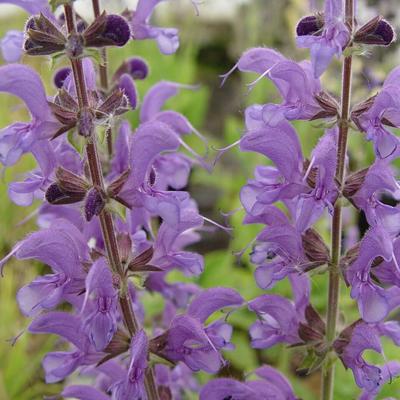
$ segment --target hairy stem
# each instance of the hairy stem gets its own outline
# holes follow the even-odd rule
[[[108,70],[107,51],[105,47],[100,50],[101,59],[101,63],[99,65],[100,84],[102,88],[105,92],[108,92],[109,88]],[[114,151],[113,150],[112,129],[108,128],[106,131],[106,136],[108,155],[110,159]],[[100,16],[101,12],[99,0],[92,0],[92,4],[94,16],[96,18]]]
[[[111,270],[119,277],[121,289],[119,299],[122,314],[126,327],[132,337],[138,330],[139,326],[134,313],[130,297],[127,288],[127,278],[120,258],[113,219],[111,213],[105,208],[101,213],[99,217],[108,259]],[[85,147],[92,182],[94,186],[99,188],[104,191],[105,188],[102,167],[99,158],[96,140],[95,131],[89,138]],[[81,110],[89,107],[88,95],[83,71],[82,60],[78,58],[71,60],[79,106]],[[149,400],[159,400],[157,389],[154,376],[152,369],[149,369],[145,378],[145,385],[147,396]],[[74,10],[70,4],[66,4],[64,7],[68,31],[69,34],[75,34],[76,28]]]
[[[334,340],[336,336],[336,328],[339,311],[340,279],[339,265],[341,252],[342,230],[342,207],[340,199],[335,203],[332,225],[331,260],[331,265],[329,271],[329,282],[326,341],[331,344]],[[350,55],[344,58],[342,81],[341,110],[341,117],[339,123],[339,133],[337,157],[337,165],[336,176],[341,191],[343,186],[345,175],[345,160],[347,149],[347,145],[349,121],[351,92],[352,60],[352,56]],[[322,400],[333,400],[334,376],[334,364],[329,362],[323,375],[322,380]],[[354,0],[346,0],[345,9],[345,16],[346,22],[352,31],[354,20]]]

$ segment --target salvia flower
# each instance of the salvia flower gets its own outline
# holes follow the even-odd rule
[[[306,17],[311,24],[307,23],[303,20],[299,22],[299,27],[297,30],[297,46],[309,48],[313,67],[313,72],[315,77],[319,77],[326,70],[334,56],[340,56],[350,40],[350,34],[349,29],[343,21],[343,0],[327,0],[325,3],[325,10],[323,15],[315,18],[315,20],[310,20],[310,17]]]

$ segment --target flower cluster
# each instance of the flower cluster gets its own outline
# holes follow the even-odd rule
[[[128,58],[100,88],[96,74],[104,72],[104,65],[95,65],[91,57],[100,47],[104,61],[106,46],[123,46],[130,40],[155,39],[164,54],[174,53],[178,46],[177,30],[150,26],[149,18],[158,1],[143,0],[138,3],[136,11],[117,15],[98,13],[91,24],[76,15],[72,3],[64,2],[64,13],[53,14],[45,2],[12,2],[32,13],[25,27],[23,42],[17,46],[32,56],[66,57],[71,64],[55,72],[53,80],[55,95],[47,94],[40,76],[30,67],[20,64],[11,64],[0,67],[0,90],[21,99],[31,117],[29,122],[16,122],[0,131],[0,162],[7,167],[16,164],[25,153],[29,153],[37,160],[37,167],[26,174],[24,180],[9,184],[9,198],[19,206],[29,206],[35,201],[41,201],[36,214],[39,229],[15,245],[11,253],[1,261],[2,268],[12,256],[20,260],[36,260],[48,266],[48,273],[38,277],[18,290],[17,300],[21,313],[32,319],[27,330],[33,334],[57,334],[66,345],[46,355],[43,361],[46,383],[61,382],[75,372],[94,378],[92,386],[67,386],[61,395],[65,397],[127,400],[132,398],[163,399],[181,399],[186,391],[199,392],[199,387],[192,375],[194,371],[217,372],[225,362],[220,350],[231,348],[232,328],[224,318],[208,322],[209,316],[223,309],[241,306],[245,300],[235,290],[219,287],[203,290],[195,284],[168,281],[168,274],[175,269],[189,277],[198,276],[204,269],[204,257],[186,248],[199,240],[204,223],[210,221],[199,214],[196,203],[185,190],[193,165],[209,168],[206,161],[185,142],[185,137],[193,132],[207,146],[207,142],[182,114],[164,108],[165,101],[183,90],[193,90],[192,86],[166,81],[157,82],[144,96],[139,110],[137,80],[146,79],[150,71],[146,61],[136,57]],[[148,324],[141,299],[145,292],[162,294],[164,309],[159,319]],[[139,111],[139,124],[134,130],[124,115],[131,110]],[[16,61],[15,51],[3,39],[5,60]],[[100,138],[103,132],[108,146],[103,146]],[[99,3],[93,1],[94,10]]]
[[[279,104],[258,104],[249,106],[245,111],[245,131],[238,143],[242,151],[260,153],[271,161],[272,165],[256,167],[253,178],[241,189],[241,202],[246,214],[244,224],[265,224],[255,239],[250,258],[255,267],[255,280],[261,289],[270,289],[279,281],[287,277],[293,286],[294,301],[277,295],[266,294],[248,302],[249,309],[255,313],[258,319],[250,328],[252,348],[266,349],[277,343],[286,343],[292,346],[305,345],[313,362],[305,368],[310,372],[327,362],[325,368],[329,370],[333,352],[340,358],[346,368],[351,368],[357,385],[365,390],[360,398],[374,398],[382,383],[398,373],[399,364],[390,362],[380,367],[368,364],[362,357],[367,348],[382,354],[380,336],[386,336],[399,343],[400,323],[387,319],[391,311],[398,307],[400,298],[399,273],[397,247],[399,231],[399,207],[385,204],[381,196],[384,192],[396,198],[399,188],[391,162],[398,157],[398,139],[389,127],[398,127],[400,92],[397,83],[400,69],[396,68],[389,74],[378,94],[349,109],[351,62],[355,48],[362,45],[389,45],[394,39],[393,28],[381,17],[376,17],[360,28],[356,24],[354,16],[354,2],[346,1],[346,13],[342,0],[326,0],[324,12],[303,18],[297,25],[297,46],[310,48],[311,60],[298,62],[286,58],[275,50],[266,48],[252,48],[243,54],[233,69],[223,76],[224,80],[236,69],[260,75],[250,86],[263,79],[270,79],[283,99]],[[351,297],[358,302],[361,319],[346,327],[337,335],[334,319],[332,337],[332,318],[325,323],[310,303],[309,272],[315,269],[320,272],[334,270],[333,274],[343,274],[347,285],[351,286]],[[370,228],[362,239],[339,260],[341,235],[337,221],[341,219],[342,196],[357,210],[364,212]],[[359,171],[350,171],[345,144],[350,126],[364,133],[366,140],[373,141],[376,157],[374,164]],[[298,136],[290,121],[299,120],[313,121],[319,119],[328,128],[308,157],[303,154]],[[334,57],[345,57],[343,90],[341,102],[323,88],[319,79]],[[333,221],[331,251],[314,227],[322,216],[331,217]],[[248,383],[229,382],[225,391],[235,398],[254,398]],[[209,390],[222,391],[226,382],[217,380],[208,384],[204,390],[207,395]],[[260,393],[257,398],[272,398]],[[293,398],[287,394],[281,398]]]
[[[163,109],[167,100],[192,86],[166,81],[157,82],[144,96],[140,106],[136,81],[148,78],[148,62],[138,57],[128,58],[108,77],[107,46],[123,47],[131,40],[154,39],[163,54],[173,54],[179,46],[178,30],[151,26],[150,17],[159,0],[139,0],[136,10],[114,15],[100,12],[98,0],[92,1],[95,18],[90,24],[75,13],[73,1],[52,1],[54,7],[64,12],[52,12],[46,1],[9,1],[31,13],[22,34],[12,31],[0,42],[5,61],[17,62],[23,54],[67,59],[70,65],[55,72],[53,80],[55,94],[47,94],[40,76],[31,68],[22,64],[10,64],[0,67],[0,91],[21,98],[30,114],[30,122],[16,122],[0,130],[0,162],[5,166],[15,165],[25,153],[31,153],[38,165],[20,181],[9,184],[9,198],[20,207],[41,202],[35,214],[39,230],[22,239],[0,263],[1,269],[12,256],[20,260],[36,260],[46,265],[48,274],[39,276],[18,290],[17,301],[21,312],[30,319],[29,333],[59,335],[62,344],[43,358],[46,383],[61,382],[77,372],[91,380],[91,385],[67,385],[60,396],[80,399],[151,400],[184,399],[188,391],[203,400],[297,399],[288,380],[270,366],[261,366],[242,382],[224,376],[211,380],[201,388],[193,373],[199,371],[215,374],[226,364],[222,351],[234,349],[228,315],[216,319],[216,312],[246,307],[256,318],[248,330],[253,349],[267,349],[279,343],[306,348],[310,362],[304,369],[310,373],[323,366],[323,399],[331,399],[332,359],[338,359],[353,372],[356,384],[363,390],[360,399],[373,399],[384,383],[400,373],[400,363],[388,362],[379,366],[369,364],[362,356],[367,349],[383,354],[381,339],[384,335],[400,346],[400,324],[389,316],[400,305],[400,209],[385,202],[382,193],[397,198],[399,187],[391,164],[400,154],[399,140],[391,129],[400,126],[399,68],[393,69],[377,94],[350,107],[352,60],[359,46],[388,45],[395,39],[392,27],[381,16],[357,27],[354,0],[326,0],[324,12],[302,18],[296,29],[298,46],[310,49],[311,61],[294,61],[269,48],[254,48],[246,51],[225,78],[236,69],[260,74],[256,82],[269,78],[283,99],[279,104],[255,104],[245,109],[245,130],[238,143],[242,151],[260,153],[273,163],[255,168],[254,177],[241,189],[240,198],[245,213],[244,224],[260,224],[264,226],[254,240],[250,258],[255,267],[255,281],[261,289],[268,290],[287,277],[292,289],[292,299],[269,293],[246,300],[235,289],[222,287],[203,289],[194,283],[170,282],[169,273],[176,270],[189,277],[199,276],[205,267],[203,257],[187,247],[197,242],[205,224],[213,222],[201,215],[195,202],[186,190],[191,170],[196,165],[209,170],[208,162],[184,141],[192,133],[207,147],[207,141],[181,113]],[[365,133],[366,140],[373,142],[376,158],[373,164],[360,170],[351,170],[346,151],[350,128]],[[360,240],[342,251],[342,210],[344,203],[365,214],[369,229]],[[313,271],[329,272],[329,300],[326,322],[312,304],[309,273]],[[305,156],[292,121],[319,121],[327,127],[311,154]],[[357,301],[361,318],[336,327],[340,278],[351,288],[351,297]],[[335,57],[344,59],[341,101],[324,89],[319,79]],[[157,318],[148,321],[142,300],[146,293],[160,293],[164,308]],[[329,249],[316,225],[322,217],[332,218],[332,243]],[[138,112],[139,125],[132,128],[125,113]],[[92,58],[103,61],[96,66]]]

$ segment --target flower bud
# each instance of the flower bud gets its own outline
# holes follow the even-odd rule
[[[122,263],[126,263],[130,259],[132,252],[132,241],[129,234],[125,233],[119,233],[117,237],[117,240],[120,258]]]
[[[58,183],[52,183],[47,189],[45,193],[45,197],[48,203],[54,205],[58,205],[71,204],[79,202],[83,200],[85,193],[81,194],[82,193],[71,193],[63,191]]]
[[[120,192],[127,181],[130,175],[130,169],[128,169],[125,171],[112,182],[107,188],[107,194],[112,198],[114,198],[118,196],[119,192]]]
[[[67,40],[63,33],[46,17],[42,13],[38,16],[32,16],[27,22],[25,27],[26,35],[27,36],[24,45],[24,49],[28,55],[50,55],[64,50],[66,45]]]
[[[395,33],[393,27],[385,20],[381,16],[377,16],[369,21],[364,25],[355,33],[354,38],[354,42],[359,43],[370,45],[380,45],[387,46],[391,44],[395,39]]]
[[[350,175],[345,181],[344,189],[343,190],[343,194],[346,198],[350,199],[353,195],[354,196],[364,183],[365,179],[366,176],[369,170],[369,168],[365,168]]]
[[[316,95],[315,94],[315,99],[318,103],[322,109],[322,110],[312,117],[310,120],[314,120],[322,118],[326,118],[338,116],[340,107],[337,101],[328,93],[324,91],[322,91]]]
[[[324,17],[321,13],[317,13],[317,14],[305,17],[300,20],[296,28],[296,32],[297,36],[316,35],[320,34],[321,31],[324,25]]]
[[[70,171],[62,167],[58,167],[55,173],[58,185],[63,192],[71,193],[75,193],[84,196],[89,188],[89,185],[84,179]]]
[[[137,57],[134,57],[127,60],[118,68],[113,77],[113,80],[118,80],[122,75],[126,73],[130,75],[134,80],[142,80],[146,78],[149,72],[148,64],[142,59]]]
[[[99,366],[107,361],[120,355],[128,351],[130,347],[130,337],[125,333],[121,330],[117,330],[112,339],[105,349],[104,348],[103,352],[108,354],[98,362],[97,366]]]
[[[83,33],[84,42],[86,47],[124,46],[128,41],[130,39],[131,33],[129,25],[125,19],[118,15],[107,15],[104,11]]]
[[[96,117],[99,119],[113,115],[121,115],[128,111],[128,101],[126,96],[125,96],[123,91],[119,89],[115,89],[101,104],[101,105],[97,107],[96,112]]]
[[[93,187],[87,194],[85,201],[84,207],[84,211],[85,217],[88,222],[92,220],[95,215],[97,216],[101,213],[105,206],[105,199],[103,195],[99,189]]]
[[[68,67],[65,67],[60,69],[54,74],[53,81],[54,85],[59,89],[61,89],[63,86],[66,79],[70,74],[72,70]]]
[[[131,76],[127,74],[123,74],[120,78],[118,84],[119,89],[121,89],[126,96],[128,98],[131,109],[134,110],[136,109],[138,102],[138,96],[136,86]]]
[[[302,244],[307,258],[315,264],[315,266],[319,265],[323,265],[329,262],[330,258],[329,250],[319,233],[312,228],[309,228],[302,236]]]

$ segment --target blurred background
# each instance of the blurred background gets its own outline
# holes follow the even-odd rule
[[[273,47],[292,59],[301,60],[308,54],[295,48],[294,35],[296,23],[301,17],[321,8],[323,1],[313,0],[204,0],[199,7],[199,17],[188,0],[172,0],[157,7],[154,17],[154,25],[177,27],[180,31],[181,47],[174,56],[162,56],[153,41],[133,42],[121,49],[110,51],[109,68],[113,72],[126,57],[137,55],[144,57],[151,66],[150,77],[138,85],[142,97],[148,88],[161,79],[201,85],[196,92],[182,92],[167,103],[169,107],[184,114],[198,130],[208,137],[215,148],[221,148],[238,140],[243,130],[243,113],[246,106],[253,103],[280,102],[277,92],[267,80],[260,81],[251,92],[246,85],[257,77],[234,72],[221,89],[219,76],[230,69],[244,50],[256,46]],[[10,261],[5,268],[5,277],[0,279],[0,400],[32,400],[54,395],[60,391],[59,385],[45,385],[40,364],[42,356],[56,345],[55,338],[23,333],[29,321],[21,315],[15,301],[16,290],[47,267],[35,263]],[[240,259],[236,256],[255,236],[261,227],[242,225],[243,211],[238,211],[229,219],[234,231],[232,237],[220,231],[206,232],[196,249],[205,255],[206,271],[195,281],[203,287],[222,285],[237,288],[247,300],[263,293],[256,285],[253,276],[254,267],[249,263],[248,252]],[[256,164],[266,164],[267,160],[253,154],[239,153],[235,147],[220,159],[212,175],[199,169],[193,171],[189,189],[204,215],[225,225],[223,214],[240,208],[239,190],[252,175]],[[319,397],[319,371],[308,376],[299,372],[303,354],[297,349],[285,350],[279,346],[266,350],[254,350],[250,348],[247,330],[255,317],[244,310],[230,316],[234,329],[235,351],[225,353],[231,363],[220,374],[241,378],[263,363],[273,365],[288,375],[294,386],[297,396],[305,400],[313,400]],[[37,207],[21,208],[12,204],[7,197],[7,183],[15,180],[34,165],[33,160],[27,155],[17,166],[2,171],[0,183],[0,258],[4,257],[15,243],[35,228],[34,219],[28,219]],[[376,91],[388,71],[400,63],[399,49],[396,43],[389,48],[375,49],[356,59],[354,80],[353,103],[357,103]],[[377,14],[381,14],[392,23],[397,31],[400,24],[400,13],[397,0],[369,1],[358,2],[358,20],[361,24]],[[369,164],[373,158],[372,147],[364,141],[361,134],[354,132],[350,138],[351,169],[356,170]],[[0,5],[0,38],[10,29],[22,29],[28,15],[14,6]],[[17,99],[0,94],[0,128],[14,121],[28,119]],[[346,371],[337,361],[337,383],[335,389],[335,399],[356,399],[359,393],[350,371]],[[308,155],[325,128],[318,123],[295,122],[295,126],[302,141],[304,154]],[[327,276],[312,275],[312,303],[324,315],[327,293]],[[43,77],[50,95],[56,92],[51,83],[54,70],[48,60],[24,56],[23,62],[32,65]],[[348,289],[342,287],[340,323],[343,327],[358,318],[357,308],[349,296]],[[336,61],[323,77],[324,83],[333,94],[340,95],[340,64]],[[346,212],[346,223],[349,234],[360,238],[366,226],[361,215],[357,215],[349,208]],[[400,350],[388,341],[384,341],[385,355],[365,354],[370,361],[380,364],[389,359],[400,359]],[[149,319],[160,313],[161,299],[154,295],[146,295],[144,299]],[[385,386],[379,398],[392,397],[400,400],[400,380],[395,379]],[[102,2],[109,11],[118,12],[127,6],[134,7],[136,1],[107,1]],[[81,16],[91,19],[89,0],[80,0],[76,3]],[[318,223],[317,229],[329,243],[329,225],[327,221]],[[282,281],[273,291],[291,297],[290,286]],[[130,111],[129,118],[133,125],[137,124],[137,113]],[[170,280],[188,280],[176,273],[170,275]],[[200,374],[200,380],[205,381],[208,376]],[[15,338],[22,333],[16,343]]]

